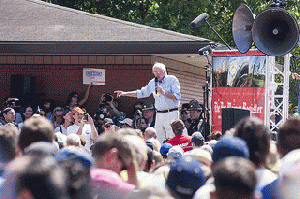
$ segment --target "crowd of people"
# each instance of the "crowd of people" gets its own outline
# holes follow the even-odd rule
[[[23,199],[54,199],[82,198],[86,199],[107,198],[128,198],[225,199],[229,198],[242,199],[274,198],[279,199],[298,198],[300,165],[300,117],[290,117],[278,127],[276,142],[272,140],[271,132],[260,119],[253,117],[246,117],[224,134],[218,131],[210,133],[207,140],[203,134],[204,129],[203,106],[195,99],[178,107],[180,98],[176,77],[166,75],[165,66],[156,63],[153,67],[154,78],[147,85],[139,90],[126,92],[116,91],[117,97],[125,96],[142,98],[154,94],[155,104],[148,101],[134,103],[134,118],[129,118],[118,110],[118,101],[110,94],[103,94],[97,110],[93,115],[88,114],[83,106],[88,97],[90,85],[83,100],[79,100],[78,93],[74,92],[70,94],[66,106],[51,108],[51,101],[45,101],[40,107],[24,106],[19,113],[15,107],[16,98],[7,98],[0,122],[0,199],[18,198]],[[169,106],[163,109],[167,101]]]

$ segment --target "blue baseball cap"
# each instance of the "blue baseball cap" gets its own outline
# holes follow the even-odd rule
[[[213,148],[213,150],[212,159],[214,163],[226,157],[232,156],[236,156],[243,157],[249,159],[249,150],[246,142],[242,139],[238,137],[232,136],[223,136],[215,145]]]

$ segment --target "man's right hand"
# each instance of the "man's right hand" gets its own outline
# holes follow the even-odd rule
[[[300,75],[296,73],[292,73],[292,78],[297,80],[300,79]]]
[[[123,97],[122,93],[123,95],[123,91],[117,90],[118,91],[114,91],[114,93],[117,93],[117,98],[121,97],[122,95]]]

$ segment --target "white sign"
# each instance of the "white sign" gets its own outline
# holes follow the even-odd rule
[[[93,85],[105,85],[105,69],[101,69],[87,68],[83,68],[83,84],[91,84],[89,83],[93,82]]]

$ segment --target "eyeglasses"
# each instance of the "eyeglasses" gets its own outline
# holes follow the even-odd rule
[[[63,112],[63,109],[56,109],[55,112]]]

